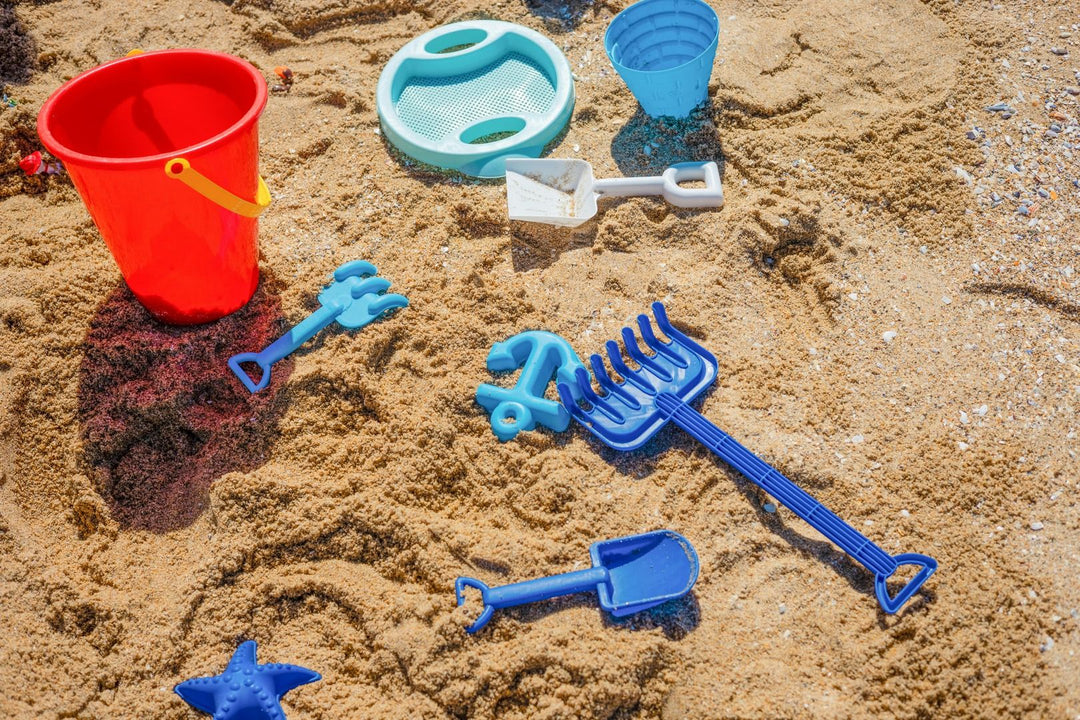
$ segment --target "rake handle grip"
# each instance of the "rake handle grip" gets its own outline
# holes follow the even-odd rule
[[[914,554],[903,554],[895,558],[887,553],[799,487],[673,394],[660,393],[657,404],[661,412],[750,480],[763,489],[855,559],[875,575],[875,589],[883,608],[888,612],[895,612],[925,581],[936,570],[936,561],[926,556]],[[888,597],[885,581],[902,564],[917,564],[923,569],[895,597]]]
[[[256,392],[266,387],[270,381],[271,366],[288,355],[332,322],[344,309],[336,305],[324,305],[310,315],[264,349],[257,353],[242,353],[231,357],[228,362],[229,367],[250,392]],[[240,365],[246,362],[251,362],[258,365],[263,372],[257,381],[251,379]]]

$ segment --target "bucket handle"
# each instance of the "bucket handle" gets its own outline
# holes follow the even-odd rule
[[[258,188],[256,198],[254,203],[239,197],[217,184],[191,167],[189,161],[182,157],[176,157],[167,161],[164,168],[166,175],[171,178],[179,180],[211,201],[233,212],[245,217],[256,218],[268,207],[272,199],[269,191],[262,177],[258,177]]]

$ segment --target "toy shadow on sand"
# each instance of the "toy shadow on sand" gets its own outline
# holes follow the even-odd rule
[[[710,459],[716,470],[715,476],[698,491],[701,495],[716,487],[722,493],[728,491],[721,486],[728,482],[746,498],[760,522],[799,553],[826,565],[858,593],[870,596],[875,595],[874,580],[859,564],[828,540],[814,538],[809,528],[797,527],[786,519],[793,516],[788,509],[780,507],[776,513],[763,510],[762,499],[767,494],[715,457]],[[589,436],[588,441],[595,451],[621,475],[631,480],[640,480],[655,471],[662,454],[682,450],[688,454],[696,450],[695,443],[678,428],[665,427],[638,450],[631,452],[617,451]],[[894,617],[899,617],[935,600],[936,596],[933,590],[923,585],[916,596],[922,598],[921,602],[911,602]],[[889,586],[894,589],[909,579],[901,572],[896,579],[890,579]],[[571,432],[559,434],[560,442],[569,443],[573,433],[583,432],[572,426]],[[889,615],[879,613],[879,626],[887,628]],[[810,485],[808,479],[800,478],[801,484]]]
[[[547,21],[545,29],[555,32],[567,32],[576,28],[595,4],[594,0],[526,0],[526,6],[532,14]]]
[[[91,322],[79,377],[78,414],[86,461],[92,472],[95,486],[122,528],[164,532],[191,525],[207,506],[210,484],[228,472],[253,470],[263,464],[273,444],[284,405],[275,398],[292,370],[291,360],[282,361],[266,391],[252,395],[229,371],[226,360],[239,349],[265,346],[286,327],[271,274],[264,272],[261,284],[250,302],[236,313],[211,323],[195,326],[168,326],[155,321],[122,283],[100,307]]]
[[[692,591],[683,597],[626,617],[613,617],[597,607],[595,595],[581,594],[560,597],[530,605],[508,608],[502,611],[509,618],[528,623],[534,622],[541,618],[563,612],[569,608],[584,607],[594,611],[600,616],[605,627],[633,631],[646,631],[659,628],[669,640],[680,640],[696,629],[700,621],[700,608],[696,595]]]
[[[666,118],[650,118],[638,104],[634,115],[618,132],[612,140],[610,147],[612,157],[624,176],[644,176],[660,174],[668,167],[677,163],[697,161],[716,161],[722,180],[725,169],[725,159],[718,131],[712,119],[714,115],[713,101],[710,99],[684,119]]]

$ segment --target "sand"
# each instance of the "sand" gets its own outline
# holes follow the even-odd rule
[[[19,106],[0,110],[0,713],[2,718],[200,718],[171,691],[182,679],[219,673],[240,641],[258,640],[260,662],[296,662],[324,676],[284,697],[288,718],[1080,718],[1080,540],[1076,448],[1080,369],[1077,126],[1077,4],[817,0],[713,1],[723,28],[707,107],[680,124],[646,118],[604,58],[601,34],[621,3],[255,0],[150,2],[56,0],[0,9],[0,79]],[[130,48],[207,47],[243,56],[267,74],[283,63],[296,73],[291,93],[272,95],[260,124],[261,169],[276,199],[260,223],[262,285],[252,304],[231,318],[193,329],[161,327],[133,299],[67,177],[22,177],[17,159],[36,147],[36,109],[65,80]],[[381,66],[411,37],[447,21],[482,16],[518,22],[548,34],[567,54],[579,79],[573,123],[553,155],[589,159],[600,177],[656,172],[675,160],[714,159],[722,164],[727,206],[715,212],[677,210],[649,198],[605,202],[597,219],[571,231],[507,222],[503,185],[438,176],[392,157],[379,134],[373,94]],[[787,510],[765,511],[766,498],[678,429],[666,429],[641,452],[617,454],[581,430],[532,432],[500,445],[473,398],[490,344],[527,329],[551,329],[589,354],[652,301],[663,300],[674,323],[718,355],[721,377],[697,407],[890,552],[927,552],[942,565],[923,592],[896,617],[878,611],[869,574]],[[482,634],[464,633],[478,607],[454,608],[453,578],[467,573],[494,585],[585,567],[591,541],[665,527],[687,535],[702,557],[701,577],[690,597],[651,612],[613,621],[586,595],[500,612]],[[224,366],[229,354],[258,347],[313,310],[317,291],[341,261],[371,260],[412,305],[359,333],[330,329],[280,368],[267,392],[247,395]],[[1003,99],[1013,103],[1013,118],[982,109]]]

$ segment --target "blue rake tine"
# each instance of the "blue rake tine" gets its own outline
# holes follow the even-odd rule
[[[557,385],[557,390],[564,407],[569,411],[571,415],[587,427],[590,421],[589,412],[582,409],[569,384],[559,381]],[[585,396],[586,390],[593,395],[589,373],[583,368],[576,368],[574,375],[575,381],[582,396]]]
[[[366,294],[377,294],[385,291],[391,287],[391,282],[385,278],[379,277],[370,277],[364,279],[357,285],[352,288],[350,293],[353,299],[357,299]]]
[[[672,350],[669,343],[665,343],[660,341],[653,332],[650,320],[646,314],[640,314],[637,318],[639,328],[642,338],[646,345],[659,355],[666,357],[671,363],[682,369],[689,367],[689,362]]]
[[[601,412],[614,422],[621,424],[625,420],[624,416],[603,398],[598,395],[593,389],[591,383],[588,379],[588,375],[587,371],[581,370],[585,377],[578,376],[580,389],[585,400],[591,404],[595,409]]]
[[[622,336],[625,347],[629,355],[642,369],[647,370],[666,383],[670,383],[673,379],[673,375],[653,359],[644,354],[639,347],[636,337],[631,329],[624,327],[622,330]]]
[[[592,367],[594,376],[599,384],[609,395],[619,399],[633,410],[640,410],[641,406],[636,400],[617,383],[611,378],[604,364],[601,356],[597,354],[593,354],[590,358],[590,363]]]
[[[659,329],[671,340],[685,346],[701,357],[713,357],[710,352],[691,338],[675,328],[670,322],[666,313],[666,309],[661,302],[653,302],[652,308]]]
[[[656,395],[656,389],[636,372],[630,369],[622,359],[622,352],[617,343],[610,340],[605,343],[605,346],[609,360],[614,370],[628,382],[644,393],[651,395]]]

